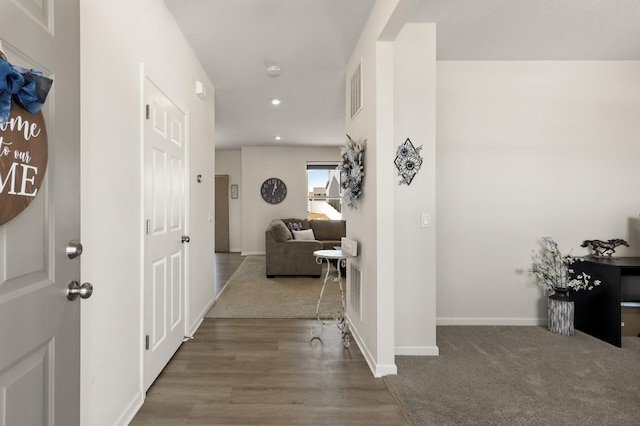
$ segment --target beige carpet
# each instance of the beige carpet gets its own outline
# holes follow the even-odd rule
[[[271,279],[265,278],[265,256],[248,256],[238,269],[229,280],[218,297],[214,305],[207,314],[206,318],[315,318],[316,307],[323,282],[324,273],[321,278],[303,277],[276,277]],[[332,281],[327,284],[319,311],[322,317],[327,318],[327,314],[337,312],[341,306],[339,288],[337,282]]]
[[[574,336],[561,336],[553,334],[544,327],[482,326],[438,326],[437,331],[437,343],[441,356],[431,357],[396,356],[398,375],[386,377],[416,425],[494,425],[498,426],[527,425],[595,425],[636,426],[640,424],[640,337],[624,337],[621,349],[578,331]]]

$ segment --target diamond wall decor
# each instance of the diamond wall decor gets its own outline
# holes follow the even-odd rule
[[[412,143],[408,137],[405,142],[398,147],[396,157],[394,162],[399,174],[402,178],[399,182],[399,184],[405,184],[410,185],[413,179],[420,169],[422,164],[423,160],[418,151],[422,150],[422,145],[416,148]]]

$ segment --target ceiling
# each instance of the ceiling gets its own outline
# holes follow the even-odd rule
[[[287,145],[338,146],[344,143],[345,94],[344,69],[375,0],[164,0],[216,88],[216,148],[238,148],[242,146],[268,146]],[[421,0],[410,22],[437,22],[437,60],[640,60],[640,0]],[[269,77],[265,71],[270,64],[281,67],[280,77]],[[274,97],[283,100],[277,107],[270,104]]]

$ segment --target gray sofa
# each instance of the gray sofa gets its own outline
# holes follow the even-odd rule
[[[317,250],[330,249],[341,245],[341,238],[346,236],[346,222],[342,220],[317,220],[297,219],[277,219],[272,221],[265,233],[266,248],[266,274],[269,279],[279,275],[299,275],[320,276],[322,269],[322,265],[317,263],[312,253]],[[314,240],[295,239],[294,236],[309,238],[311,234],[308,230],[312,231]]]

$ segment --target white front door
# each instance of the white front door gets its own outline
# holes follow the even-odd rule
[[[144,250],[144,327],[145,335],[144,376],[144,389],[148,389],[183,341],[185,334],[185,270],[188,241],[182,241],[186,235],[186,200],[185,191],[186,115],[154,82],[145,78],[145,101],[147,108],[144,130],[145,186],[145,203],[146,231]]]
[[[80,129],[79,74],[79,7],[77,2],[32,1],[28,0],[0,0],[0,38],[9,62],[27,68],[34,68],[53,78],[54,82],[42,112],[48,137],[48,163],[42,186],[26,209],[0,227],[0,425],[78,425],[80,421],[80,299],[67,301],[66,290],[69,283],[80,279],[80,258],[70,259],[65,252],[68,241],[80,239],[79,202]],[[30,156],[24,153],[21,159],[28,166]]]

